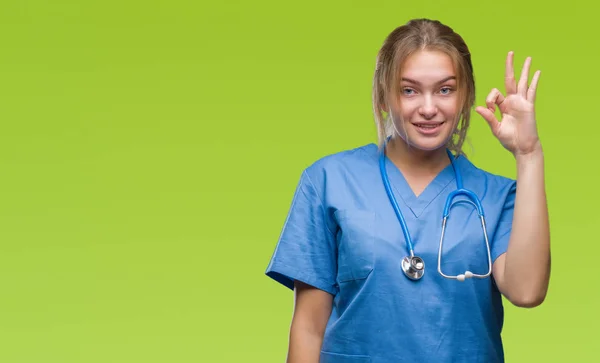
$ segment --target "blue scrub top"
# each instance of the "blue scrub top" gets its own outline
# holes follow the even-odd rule
[[[425,274],[420,281],[410,281],[401,271],[401,261],[408,253],[402,230],[384,188],[378,162],[380,150],[375,143],[323,157],[303,171],[279,240],[266,271],[267,276],[291,289],[295,279],[332,294],[334,298],[332,311],[325,331],[320,363],[480,362],[491,363],[504,361],[501,333],[503,322],[503,309],[501,295],[492,279],[468,279],[463,282],[443,278],[437,271],[437,258],[444,204],[449,193],[456,189],[455,176],[451,164],[442,171],[417,198],[398,168],[387,158],[386,163],[389,180],[412,237],[415,254],[425,260]],[[493,260],[506,251],[511,230],[516,189],[516,181],[480,170],[465,157],[460,155],[454,162],[462,174],[464,187],[473,191],[480,198],[484,210]],[[460,203],[452,208],[445,235],[442,262],[443,273],[455,275],[470,271],[483,274],[487,272],[487,256],[480,220],[473,205]]]

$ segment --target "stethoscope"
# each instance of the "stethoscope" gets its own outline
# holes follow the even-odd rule
[[[463,188],[462,179],[461,175],[455,164],[455,159],[450,150],[446,149],[447,153],[452,165],[455,175],[457,189],[450,193],[447,197],[443,213],[442,227],[438,253],[438,272],[445,278],[463,281],[468,278],[485,278],[491,275],[492,269],[491,253],[488,238],[483,208],[479,199],[475,193],[469,190]],[[441,268],[442,250],[446,225],[449,216],[450,210],[453,205],[453,199],[460,195],[466,196],[468,200],[462,199],[454,204],[463,202],[471,204],[477,209],[480,218],[487,250],[488,270],[486,274],[476,274],[470,271],[457,275],[447,275],[443,273]],[[402,229],[409,255],[403,258],[401,262],[401,267],[405,275],[412,280],[419,280],[423,277],[425,269],[425,263],[423,259],[414,255],[413,244],[405,221],[391,189],[385,165],[386,156],[384,147],[380,157],[379,163],[383,181],[386,191]]]

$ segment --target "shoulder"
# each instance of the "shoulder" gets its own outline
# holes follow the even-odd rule
[[[486,196],[491,194],[497,197],[501,195],[505,197],[512,193],[515,193],[517,184],[515,179],[487,171],[477,166],[466,157],[461,155],[458,159],[459,161],[460,169],[463,175],[463,182],[469,189],[479,190],[479,194]]]
[[[304,174],[314,183],[321,185],[329,178],[343,177],[344,175],[360,173],[362,171],[367,172],[372,167],[377,165],[377,158],[379,149],[376,144],[372,143],[349,149],[344,150],[323,156],[312,163],[304,170]]]

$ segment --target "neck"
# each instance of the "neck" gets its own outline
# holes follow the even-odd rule
[[[445,147],[434,150],[420,150],[414,147],[409,147],[405,141],[395,136],[389,142],[386,147],[386,152],[391,161],[395,163],[400,169],[413,172],[436,173],[446,167],[450,162]]]

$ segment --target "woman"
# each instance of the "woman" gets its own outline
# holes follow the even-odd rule
[[[436,21],[418,18],[394,30],[386,39],[378,55],[373,85],[373,104],[379,137],[379,145],[372,144],[323,157],[303,171],[281,236],[266,272],[268,276],[295,291],[295,304],[290,333],[288,363],[311,362],[333,363],[350,362],[504,362],[501,332],[503,321],[502,296],[518,307],[535,307],[543,302],[548,288],[550,272],[550,239],[544,180],[543,154],[536,126],[534,103],[540,72],[536,72],[528,85],[531,58],[527,58],[518,80],[514,77],[512,51],[506,57],[505,95],[495,88],[486,98],[486,107],[474,108],[488,123],[494,135],[516,159],[517,179],[513,180],[478,169],[465,156],[462,149],[475,97],[473,70],[469,51],[462,38],[450,28]],[[500,121],[495,118],[496,105],[503,114]],[[453,205],[447,205],[448,197],[453,197]]]

